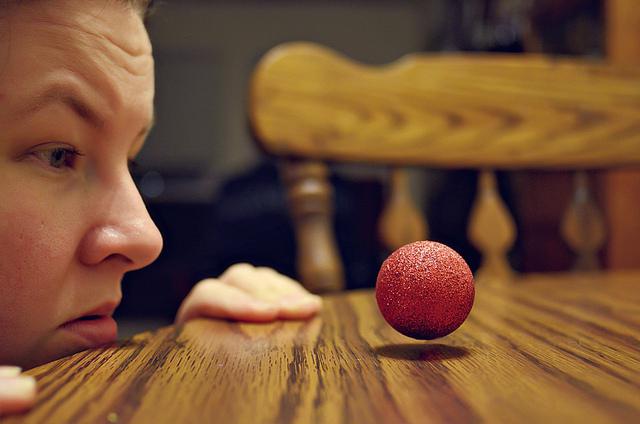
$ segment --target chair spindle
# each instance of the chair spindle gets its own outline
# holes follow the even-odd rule
[[[297,240],[297,265],[299,277],[305,287],[315,293],[338,291],[344,289],[344,274],[333,231],[333,190],[327,179],[328,172],[327,167],[323,162],[308,160],[288,160],[283,163],[281,170],[283,179],[286,186]]]
[[[514,221],[505,204],[498,193],[495,175],[493,170],[482,170],[479,175],[477,192],[471,212],[468,230],[469,241],[482,253],[482,263],[476,274],[476,280],[481,281],[495,280],[502,281],[508,281],[512,279],[514,273],[507,259],[507,253],[514,243],[516,235],[516,231]]]
[[[564,240],[576,254],[576,258],[573,268],[582,271],[597,270],[601,267],[597,255],[599,250],[603,247],[606,237],[606,231],[602,214],[593,198],[589,185],[588,174],[584,171],[577,171],[574,176],[574,189],[571,201],[563,217],[561,225],[561,233]]]
[[[393,167],[390,171],[389,186],[389,194],[383,211],[379,221],[379,234],[384,245],[389,251],[393,251],[406,244],[414,241],[427,239],[428,235],[428,227],[425,219],[423,215],[419,210],[411,194],[409,186],[409,177],[406,169]]]

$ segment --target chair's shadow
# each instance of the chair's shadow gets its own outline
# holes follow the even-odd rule
[[[392,344],[376,347],[374,348],[374,352],[379,356],[396,359],[416,361],[439,361],[449,359],[463,358],[471,353],[466,348],[436,343],[437,344],[421,343],[406,343],[404,344]]]

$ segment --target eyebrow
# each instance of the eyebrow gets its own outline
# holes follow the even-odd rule
[[[18,114],[21,117],[33,114],[54,103],[62,103],[72,110],[77,116],[94,128],[99,130],[104,128],[106,120],[93,108],[89,104],[76,94],[75,90],[69,87],[57,85],[49,88],[36,96],[29,101],[28,105],[20,110]],[[147,135],[151,130],[155,123],[155,113],[151,116],[151,120],[147,126],[143,127],[136,137],[137,139]]]

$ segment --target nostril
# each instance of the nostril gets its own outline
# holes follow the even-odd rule
[[[121,254],[116,253],[108,255],[105,259],[105,261],[113,262],[114,261],[118,261],[126,264],[130,264],[134,262],[131,259],[126,256],[122,254]]]

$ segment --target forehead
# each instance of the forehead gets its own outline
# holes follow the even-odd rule
[[[26,92],[51,80],[75,79],[97,91],[105,100],[111,110],[132,99],[141,102],[151,103],[153,95],[153,62],[150,42],[143,24],[135,11],[114,0],[49,0],[22,2],[13,8],[0,22],[2,33],[0,40],[0,96],[9,92]]]

